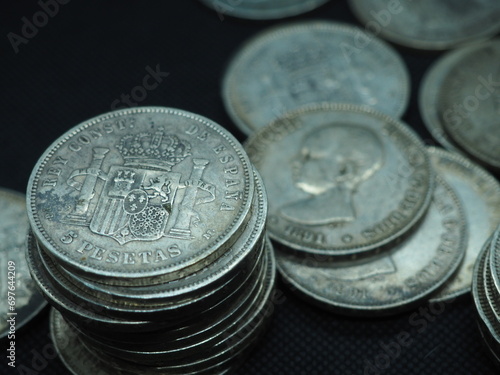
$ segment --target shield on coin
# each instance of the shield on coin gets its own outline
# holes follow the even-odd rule
[[[122,166],[111,166],[106,183],[102,191],[96,208],[90,222],[90,230],[95,233],[113,238],[121,244],[136,240],[144,240],[151,241],[163,237],[170,213],[165,207],[173,205],[181,177],[181,173],[135,168],[129,168]]]

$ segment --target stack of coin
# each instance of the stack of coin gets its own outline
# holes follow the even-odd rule
[[[436,62],[427,73],[421,86],[419,103],[423,119],[434,138],[448,149],[458,151],[484,165],[494,169],[500,168],[500,153],[497,146],[500,138],[500,132],[498,126],[498,116],[500,105],[500,71],[498,67],[498,60],[500,56],[500,39],[495,39],[490,41],[471,45],[448,53]]]
[[[251,160],[262,175],[269,197],[268,233],[277,242],[276,251],[278,269],[292,289],[306,299],[334,311],[351,315],[387,315],[409,309],[430,298],[437,302],[449,300],[470,290],[472,276],[470,271],[478,254],[478,244],[490,235],[499,222],[500,204],[500,184],[481,168],[459,155],[434,148],[427,148],[406,124],[369,108],[345,104],[323,104],[309,106],[289,113],[252,135],[245,145]]]
[[[477,319],[480,332],[488,351],[495,362],[500,366],[500,303],[499,305],[500,293],[500,227],[484,244],[474,268],[472,292],[477,313]]]
[[[158,107],[145,107],[112,112],[89,120],[71,129],[48,148],[35,167],[28,186],[28,211],[32,232],[29,238],[27,257],[32,276],[46,298],[58,310],[51,316],[53,339],[62,359],[74,374],[150,374],[222,373],[236,365],[264,330],[271,311],[269,304],[275,277],[273,252],[265,234],[267,199],[261,180],[240,144],[225,130],[210,120],[185,111]]]

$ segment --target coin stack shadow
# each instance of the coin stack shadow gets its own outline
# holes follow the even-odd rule
[[[271,244],[266,235],[267,197],[258,172],[250,171],[254,186],[250,208],[235,233],[219,246],[224,249],[218,257],[199,259],[201,266],[193,272],[181,271],[174,275],[166,273],[144,278],[104,277],[97,272],[80,269],[74,264],[66,263],[54,255],[55,249],[47,249],[33,230],[28,237],[27,259],[32,276],[44,296],[55,309],[51,314],[51,332],[54,343],[63,362],[75,374],[206,374],[225,373],[239,364],[265,329],[272,311],[271,300],[275,277],[275,262]],[[140,109],[125,115],[141,115]],[[70,241],[77,235],[72,232],[66,240]],[[226,132],[225,130],[216,126],[218,132]],[[186,174],[184,170],[178,169],[179,173]],[[154,243],[150,246],[154,253]]]

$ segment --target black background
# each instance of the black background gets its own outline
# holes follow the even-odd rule
[[[41,7],[36,1],[9,1],[0,10],[1,23],[0,46],[0,97],[1,103],[0,130],[0,186],[24,192],[32,169],[38,158],[53,140],[71,127],[87,119],[109,111],[113,102],[142,83],[148,65],[153,69],[159,64],[161,71],[170,73],[140,104],[174,107],[194,112],[212,119],[228,129],[242,142],[245,138],[226,115],[220,96],[220,83],[228,60],[244,40],[269,26],[296,20],[323,19],[360,25],[344,1],[334,0],[312,12],[282,21],[247,21],[218,14],[195,0],[161,1],[91,1],[73,0],[59,7],[58,12],[34,35],[18,46],[17,54],[7,36],[12,32],[22,37],[23,17],[31,21]],[[431,310],[424,304],[415,310],[389,318],[364,319],[344,317],[327,312],[307,304],[288,291],[280,280],[278,288],[284,293],[275,306],[275,313],[270,330],[236,374],[332,375],[337,374],[491,374],[496,369],[484,350],[476,325],[473,304],[469,296]],[[1,342],[0,372],[8,374],[69,374],[58,358],[41,360],[42,356],[51,357],[50,342],[48,335],[48,308],[18,333],[16,339],[16,370],[6,366],[6,341]],[[423,73],[440,54],[411,51],[397,47],[411,73],[412,95],[404,120],[414,128],[429,145],[433,143],[418,113],[417,92]],[[395,344],[402,335],[406,337],[405,345],[396,350]],[[21,372],[21,365],[33,371]]]

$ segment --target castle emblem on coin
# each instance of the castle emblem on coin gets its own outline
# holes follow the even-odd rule
[[[110,149],[102,147],[93,147],[92,160],[87,168],[74,170],[66,182],[80,193],[72,212],[67,216],[66,221],[72,224],[88,226],[93,233],[113,238],[121,244],[133,241],[154,241],[164,236],[181,239],[192,239],[191,227],[201,220],[195,209],[196,205],[212,202],[215,198],[216,189],[213,185],[203,181],[203,174],[209,160],[192,158],[191,145],[172,134],[165,134],[161,129],[154,133],[147,132],[122,137],[116,147],[124,162],[120,165],[112,165],[106,173],[102,170],[103,163]],[[187,178],[180,172],[171,170],[186,159],[191,161],[190,172]],[[95,209],[91,209],[97,186],[101,180],[105,183],[98,197]],[[182,172],[189,170],[185,167]]]

